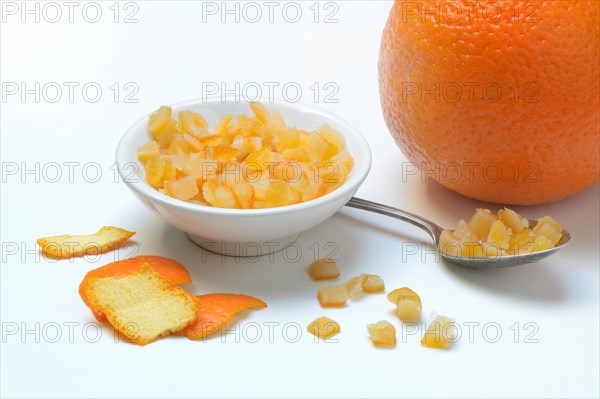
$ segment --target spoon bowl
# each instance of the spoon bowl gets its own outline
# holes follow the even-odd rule
[[[432,238],[436,246],[436,249],[443,259],[451,263],[468,268],[479,268],[483,269],[496,268],[502,268],[537,262],[555,253],[564,247],[570,240],[570,235],[567,230],[563,230],[561,238],[554,248],[544,250],[535,252],[510,255],[483,257],[456,256],[448,255],[439,249],[439,242],[441,233],[444,229],[435,223],[427,219],[399,209],[354,197],[346,204],[346,206],[376,213],[392,217],[407,222],[416,226],[427,232]],[[530,226],[534,228],[538,221],[529,220]]]

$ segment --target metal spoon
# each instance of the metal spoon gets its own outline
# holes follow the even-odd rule
[[[565,246],[570,240],[570,235],[568,231],[563,230],[561,239],[554,248],[536,252],[492,257],[484,257],[454,256],[443,253],[439,248],[439,241],[441,233],[444,229],[435,223],[424,218],[399,209],[354,197],[349,200],[346,206],[364,210],[388,216],[407,222],[416,226],[427,232],[432,238],[436,246],[438,253],[447,261],[462,266],[470,268],[497,268],[514,266],[529,263],[536,262],[553,254]],[[530,227],[535,227],[537,221],[529,220]]]

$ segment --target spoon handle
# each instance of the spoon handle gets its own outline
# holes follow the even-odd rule
[[[352,197],[346,204],[346,206],[376,213],[392,217],[411,224],[420,228],[428,233],[437,245],[438,240],[442,230],[440,226],[429,220],[419,216],[393,207],[358,198]]]

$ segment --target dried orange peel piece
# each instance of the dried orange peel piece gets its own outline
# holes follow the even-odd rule
[[[197,314],[196,320],[185,328],[182,333],[192,340],[197,340],[205,338],[231,326],[237,320],[242,312],[257,309],[266,308],[267,304],[261,300],[250,296],[238,294],[227,294],[219,293],[213,294],[202,295],[195,297],[199,307]]]
[[[89,278],[83,286],[83,290],[91,305],[106,314],[108,320],[113,327],[133,343],[144,345],[166,335],[179,332],[196,319],[198,304],[195,298],[182,288],[174,285],[154,270],[151,265],[146,262],[137,273],[123,276],[102,278]]]
[[[180,263],[172,259],[156,256],[138,256],[119,261],[113,262],[99,268],[89,271],[85,276],[79,287],[79,293],[82,299],[90,308],[92,312],[98,321],[102,322],[107,320],[105,314],[91,305],[85,293],[84,286],[90,278],[97,278],[116,277],[130,275],[139,272],[144,264],[149,264],[155,271],[168,280],[171,284],[176,285],[187,284],[191,283],[191,277],[188,270]]]
[[[45,255],[55,258],[62,259],[105,253],[118,247],[132,237],[135,233],[120,228],[109,226],[103,226],[97,233],[85,235],[63,235],[39,238],[37,242]]]

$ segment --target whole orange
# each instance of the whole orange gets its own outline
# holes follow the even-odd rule
[[[395,0],[384,32],[380,51],[379,78],[382,107],[388,127],[397,143],[409,160],[423,172],[445,186],[469,197],[490,202],[521,205],[538,204],[557,200],[582,190],[600,180],[600,72],[599,26],[600,2],[596,0],[497,0],[485,1]],[[402,173],[412,173],[411,168],[405,167]]]

